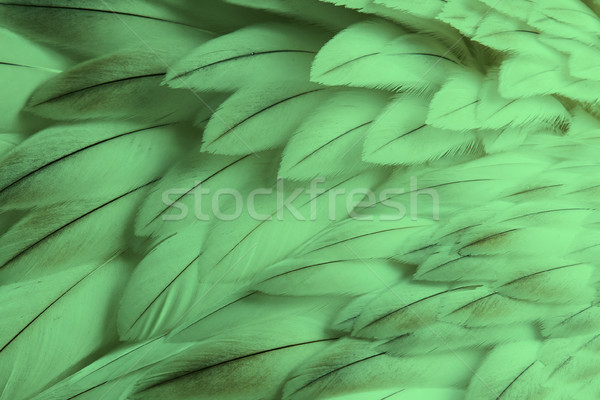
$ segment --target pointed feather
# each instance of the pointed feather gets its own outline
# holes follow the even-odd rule
[[[259,155],[227,156],[210,155],[198,152],[195,148],[192,154],[185,155],[181,161],[173,166],[160,181],[152,189],[138,211],[135,226],[136,234],[143,236],[165,237],[177,232],[181,228],[195,223],[208,225],[215,217],[215,210],[227,210],[229,204],[232,200],[231,196],[216,196],[219,191],[225,189],[234,189],[243,194],[254,188],[264,186],[272,175],[273,163],[269,152]],[[213,201],[218,205],[218,209],[213,205]]]
[[[367,169],[370,165],[356,160],[360,158],[364,134],[387,102],[388,96],[384,93],[369,91],[344,91],[335,94],[316,109],[315,113],[309,116],[296,131],[286,146],[283,156],[279,174],[282,178],[305,180],[326,176],[340,176],[349,175]]]
[[[260,87],[254,87],[240,90],[222,104],[208,123],[204,134],[202,151],[220,154],[235,155],[248,154],[282,146],[301,122],[305,118],[314,110],[327,93],[326,89],[315,84],[302,83],[281,83]]]
[[[331,29],[342,29],[359,19],[356,14],[338,7],[316,0],[304,1],[300,3],[275,0],[262,0],[258,1],[246,0],[226,0],[227,2],[242,6],[266,10],[278,14],[301,20]]]
[[[545,373],[543,365],[535,359],[539,346],[536,342],[522,342],[513,344],[508,344],[496,347],[487,357],[477,371],[477,377],[472,379],[465,398],[469,400],[482,399],[515,399],[542,397],[549,389],[544,390],[541,383],[545,377]]]
[[[403,164],[418,164],[437,159],[445,156],[467,152],[475,145],[475,136],[470,132],[462,132],[445,130],[429,126],[425,121],[429,106],[429,102],[422,99],[401,95],[396,100],[390,103],[369,129],[365,141],[363,158],[367,161],[372,163],[396,165]]]
[[[5,282],[15,282],[21,279],[32,279],[81,264],[100,261],[125,249],[128,242],[129,232],[127,221],[131,221],[135,209],[144,195],[146,187],[155,181],[150,181],[126,191],[114,197],[82,202],[64,204],[60,206],[37,209],[26,216],[0,237],[0,279]]]
[[[197,48],[177,63],[168,73],[166,79],[170,86],[178,88],[192,88],[199,91],[216,90],[234,90],[249,84],[267,84],[281,80],[305,81],[308,77],[308,69],[316,52],[325,40],[319,30],[311,31],[291,25],[267,24],[252,26],[212,40]]]
[[[159,244],[147,254],[136,268],[124,291],[118,317],[118,328],[121,339],[129,341],[147,339],[165,333],[174,328],[185,312],[195,301],[198,288],[198,269],[196,262],[202,250],[204,228],[192,225],[186,229],[183,229]]]
[[[252,287],[262,292],[272,294],[281,294],[299,296],[322,295],[357,295],[380,289],[387,282],[397,281],[402,275],[402,268],[388,261],[376,260],[370,260],[367,267],[362,260],[337,260],[321,262],[316,262],[312,259],[305,260],[301,259],[288,258],[267,269],[258,277]]]
[[[295,372],[293,378],[288,381],[283,392],[283,398],[293,400],[331,397],[358,390],[371,390],[395,387],[400,384],[407,384],[424,387],[459,386],[468,374],[469,363],[473,363],[477,358],[472,354],[466,353],[461,355],[467,360],[464,365],[453,355],[431,355],[416,357],[395,358],[373,349],[374,345],[367,342],[351,340],[340,340],[307,362]],[[439,373],[433,373],[434,366]]]
[[[38,400],[62,400],[69,398],[80,400],[100,400],[104,397],[110,395],[119,399],[124,399],[129,395],[137,381],[142,378],[145,371],[155,364],[173,355],[186,350],[192,344],[166,343],[164,339],[154,339],[133,344],[121,345],[100,357],[71,375],[45,390],[33,399]]]
[[[36,2],[29,0],[5,0],[0,3],[0,19],[5,25],[18,32],[61,49],[66,49],[84,57],[104,54],[116,50],[145,43],[151,48],[159,45],[192,43],[210,38],[215,35],[196,26],[193,19],[155,2],[146,2],[137,0],[124,2],[109,0],[102,3],[86,0],[74,4],[65,0],[45,0]]]
[[[156,177],[172,158],[178,149],[178,137],[182,128],[174,124],[164,123],[146,125],[123,122],[94,122],[73,125],[52,127],[37,133],[25,141],[0,161],[0,199],[3,209],[22,209],[34,206],[41,207],[67,201],[84,201],[97,196],[104,196],[127,189],[136,184],[142,184]]]
[[[458,67],[460,61],[444,47],[434,41],[420,35],[403,34],[404,32],[396,27],[381,23],[361,22],[350,27],[336,36],[321,49],[317,55],[311,73],[311,80],[328,85],[342,85],[397,90],[401,89],[421,91],[436,87],[444,78],[448,72]]]
[[[3,132],[20,131],[31,132],[39,129],[40,121],[30,116],[26,118],[19,114],[30,95],[38,85],[55,76],[70,65],[67,58],[49,50],[14,33],[5,29],[0,29],[0,82],[3,88],[3,101],[0,107],[0,128]]]
[[[172,119],[182,119],[188,117],[193,110],[204,107],[202,101],[197,99],[190,91],[175,91],[159,86],[166,72],[165,64],[185,53],[186,49],[178,46],[176,52],[142,48],[118,52],[82,63],[39,86],[28,101],[27,109],[39,115],[49,118],[62,120],[100,118],[125,118],[133,115],[135,119],[160,121],[168,117]]]
[[[60,377],[73,368],[77,368],[87,358],[115,340],[115,327],[113,317],[115,301],[129,272],[129,266],[122,261],[117,260],[105,264],[82,266],[56,275],[52,275],[41,281],[25,281],[2,287],[3,303],[9,307],[3,311],[2,338],[0,352],[0,373],[2,386],[1,399],[26,399],[42,389],[53,380]],[[49,349],[54,351],[43,352]]]

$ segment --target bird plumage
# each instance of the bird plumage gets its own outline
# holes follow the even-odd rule
[[[600,125],[600,40],[600,3],[595,0],[212,0],[200,2],[181,0],[121,1],[1,0],[0,5],[0,80],[4,86],[0,135],[0,400],[286,399],[375,400],[596,399],[600,394],[600,308],[598,304]]]

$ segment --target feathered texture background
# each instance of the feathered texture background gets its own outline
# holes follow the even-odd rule
[[[0,0],[0,210],[0,400],[182,400],[186,399],[471,400],[583,400],[600,398],[600,308],[598,304],[600,156],[600,0]],[[259,218],[244,213],[233,220],[197,218],[215,205],[195,202],[201,190],[235,189],[244,196],[276,186],[279,177],[286,195],[310,186],[312,178],[323,178],[316,200],[304,193],[292,199],[296,214],[277,202],[278,191],[254,196]],[[389,221],[390,206],[378,196],[402,187],[391,199],[413,214]],[[368,188],[378,198],[338,196],[330,213],[330,192]],[[415,194],[411,181],[439,196],[439,210],[432,210],[433,196]],[[236,210],[231,196],[220,196],[219,210]],[[185,219],[171,220],[184,206],[192,210]],[[350,212],[375,219],[351,218]]]

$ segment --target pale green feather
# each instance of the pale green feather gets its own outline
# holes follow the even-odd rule
[[[116,305],[116,299],[130,270],[130,265],[117,259],[104,264],[81,266],[49,277],[43,281],[25,281],[2,287],[2,295],[5,306],[2,316],[2,346],[0,350],[0,372],[2,387],[0,398],[16,400],[30,398],[54,380],[65,376],[75,368],[84,366],[87,358],[115,343],[115,327],[112,318]]]

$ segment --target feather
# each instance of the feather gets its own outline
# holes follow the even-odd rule
[[[221,0],[206,0],[201,3],[190,3],[186,1],[174,0],[152,0],[163,6],[166,6],[180,18],[184,19],[191,25],[199,28],[207,32],[213,32],[215,36],[227,34],[245,27],[252,24],[260,24],[273,21],[273,16],[250,8],[237,6]]]
[[[166,67],[165,63],[179,57],[186,49],[178,46],[177,51],[170,54],[163,52],[158,58],[156,49],[149,50],[145,49],[122,51],[81,63],[39,86],[32,95],[28,102],[27,108],[34,113],[49,118],[65,120],[74,119],[105,118],[119,118],[134,115],[136,119],[153,120],[160,120],[166,117],[173,119],[186,119],[195,109],[205,106],[188,91],[173,91],[158,85],[165,76]]]
[[[598,367],[594,360],[597,356],[587,348],[591,339],[587,336],[578,336],[570,339],[551,339],[545,342],[540,349],[538,358],[551,371],[548,381],[548,386],[553,387],[560,387],[561,385],[569,385],[577,382],[583,378],[588,381],[596,377],[598,373]]]
[[[444,4],[442,11],[438,14],[437,18],[459,30],[463,34],[469,37],[473,36],[479,27],[487,13],[491,10],[479,0],[449,0]]]
[[[207,225],[215,216],[213,201],[217,201],[220,210],[226,210],[231,200],[231,196],[214,197],[219,190],[234,188],[241,193],[249,192],[253,188],[265,185],[273,167],[267,152],[260,155],[226,156],[209,155],[195,151],[173,166],[157,184],[153,186],[137,213],[135,231],[139,236],[150,236],[161,238],[177,233],[180,228],[195,223]]]
[[[355,202],[348,204],[345,198],[341,197],[330,199],[331,192],[345,190],[352,186],[373,187],[382,176],[374,171],[341,180],[326,182],[319,195],[310,191],[310,185],[297,185],[286,182],[275,191],[257,196],[253,199],[248,212],[241,213],[237,219],[220,219],[209,230],[203,252],[197,261],[200,267],[201,285],[198,295],[203,296],[203,302],[185,319],[193,321],[199,317],[218,308],[229,299],[236,299],[247,293],[251,284],[262,269],[279,261],[290,254],[309,239],[328,225],[328,218],[342,219],[360,199],[351,199]],[[223,211],[227,216],[238,207],[232,204],[232,210]]]
[[[192,88],[199,91],[216,90],[234,90],[249,84],[271,84],[280,80],[288,80],[306,81],[308,77],[306,73],[318,49],[324,41],[323,35],[318,31],[308,31],[292,25],[268,24],[264,25],[252,26],[212,40],[198,47],[176,64],[168,73],[166,79],[169,85],[176,88]]]
[[[485,78],[476,74],[462,74],[450,79],[433,98],[426,121],[433,126],[446,129],[502,129],[534,125],[563,126],[570,120],[570,115],[561,103],[552,96],[538,96],[521,99],[504,99],[498,92],[498,82],[493,72]]]
[[[475,138],[471,132],[459,132],[440,129],[428,125],[425,121],[429,106],[429,102],[423,99],[401,96],[389,104],[368,130],[365,141],[363,157],[366,161],[381,164],[417,164],[454,154],[468,151],[474,146]]]
[[[428,226],[429,222],[414,220],[407,218],[384,218],[380,220],[373,218],[368,214],[361,216],[356,209],[353,213],[352,217],[334,224],[321,232],[312,239],[296,249],[293,255],[300,255],[321,261],[338,260],[343,253],[345,259],[357,260],[365,260],[381,258],[391,258],[402,244],[403,238],[407,239],[423,228]],[[370,198],[360,203],[371,204]]]
[[[537,45],[538,37],[540,32],[523,22],[513,18],[511,18],[507,15],[496,12],[487,12],[478,25],[473,37],[473,40],[477,41],[485,45],[498,50],[511,53],[513,52],[526,53],[529,48]]]
[[[43,82],[55,76],[69,66],[69,61],[63,56],[46,49],[6,29],[0,29],[0,71],[0,82],[3,88],[3,100],[0,109],[0,128],[1,132],[21,131],[29,132],[39,129],[40,122],[30,118],[23,118],[20,112],[32,91]]]
[[[436,0],[426,0],[423,2],[415,2],[411,0],[399,3],[387,0],[348,0],[344,1],[328,0],[320,0],[338,4],[342,4],[347,7],[357,9],[359,12],[380,16],[385,20],[392,21],[399,26],[405,27],[412,31],[418,32],[432,37],[448,46],[448,51],[453,53],[461,57],[466,55],[469,51],[465,45],[461,37],[456,30],[444,23],[434,18],[438,14],[440,9],[443,5]]]
[[[577,263],[557,266],[519,277],[509,282],[505,283],[496,290],[510,297],[542,303],[585,303],[592,300],[595,295],[595,282],[592,278],[594,267],[591,265],[581,264]]]
[[[404,189],[401,193],[391,191],[389,199],[399,203],[411,212],[411,217],[419,217],[422,209],[426,212],[425,216],[430,219],[433,217],[432,209],[434,194],[438,196],[439,220],[453,216],[447,231],[440,232],[440,236],[480,223],[477,214],[466,213],[461,219],[456,210],[475,207],[512,194],[520,190],[531,182],[539,181],[540,175],[549,166],[549,161],[536,154],[522,154],[513,152],[484,157],[442,167],[432,167],[416,166],[409,170],[396,172],[385,186],[390,189]],[[422,239],[430,243],[430,237]],[[421,242],[418,246],[423,247],[426,243]]]
[[[415,330],[428,325],[437,321],[440,307],[446,302],[456,302],[455,297],[462,298],[470,296],[469,292],[476,288],[476,286],[470,286],[450,288],[437,286],[408,283],[402,283],[381,292],[377,295],[360,298],[349,305],[339,317],[340,322],[352,320],[351,332],[352,336],[370,339],[381,339],[392,338],[411,333]]]
[[[542,364],[535,359],[539,346],[536,342],[526,341],[518,343],[502,345],[493,349],[483,362],[476,372],[480,379],[472,380],[466,394],[466,399],[516,399],[542,397],[549,389],[544,390],[541,384],[545,372]]]
[[[502,325],[487,327],[465,327],[458,324],[442,322],[437,322],[420,328],[408,334],[402,335],[378,346],[379,350],[384,351],[388,354],[395,357],[417,356],[423,354],[445,353],[466,350],[478,350],[486,353],[489,348],[499,345],[537,339],[537,332],[533,325],[522,324]]]
[[[189,348],[192,344],[168,343],[163,339],[154,339],[133,344],[122,345],[95,360],[78,371],[50,387],[33,398],[37,400],[63,400],[67,398],[82,400],[100,400],[105,396],[112,395],[124,400],[130,394],[135,384],[152,365]]]
[[[340,176],[351,175],[369,168],[369,164],[355,160],[360,159],[363,139],[364,135],[389,98],[386,94],[360,90],[335,93],[300,125],[288,143],[284,151],[280,169],[279,176],[289,179],[307,180],[325,176]]]
[[[575,41],[570,41],[569,46],[569,51],[570,55],[568,63],[568,69],[570,74],[575,77],[587,80],[598,80],[599,72],[598,65],[600,54],[600,50],[597,45],[595,46],[591,46]]]
[[[444,306],[440,320],[457,324],[467,327],[486,327],[519,323],[527,323],[540,320],[550,309],[532,302],[526,302],[512,299],[483,286],[468,293],[472,297],[468,298],[456,298],[455,301]]]
[[[544,2],[536,1],[536,7],[532,9],[528,17],[527,22],[531,25],[543,31],[550,32],[554,35],[566,38],[576,38],[585,42],[588,36],[594,41],[596,32],[600,29],[600,21],[597,15],[582,2],[575,2],[560,0],[552,0]]]
[[[0,159],[16,147],[23,139],[22,135],[15,133],[2,133],[0,136]]]
[[[469,364],[475,362],[476,358],[473,354],[466,353],[462,354],[465,365],[452,355],[431,355],[415,357],[394,358],[373,349],[374,346],[361,341],[353,340],[340,340],[335,343],[300,367],[286,385],[283,394],[283,399],[308,399],[332,397],[350,392],[388,388],[409,384],[414,386],[421,385],[425,387],[448,386],[459,386],[468,372]],[[438,373],[433,373],[434,364]]]
[[[558,337],[569,337],[573,334],[592,334],[598,331],[600,324],[600,307],[593,305],[575,305],[569,310],[559,315],[550,316],[542,321],[543,325],[542,331],[545,336]]]
[[[183,229],[159,244],[145,256],[143,260],[138,264],[127,285],[122,297],[118,317],[118,328],[121,339],[128,341],[148,339],[164,333],[173,328],[187,310],[196,300],[195,294],[198,289],[198,268],[196,264],[202,249],[204,228],[193,225]]]
[[[483,146],[487,154],[494,154],[506,151],[514,150],[523,144],[529,134],[529,130],[520,128],[511,129],[510,127],[498,130],[489,130],[480,132],[479,137]]]
[[[202,150],[212,153],[232,155],[248,154],[282,146],[301,122],[323,99],[327,92],[323,87],[317,85],[305,83],[279,83],[263,87],[254,87],[238,91],[222,104],[207,124],[203,138]]]
[[[266,347],[258,351],[242,350],[239,343],[223,343],[211,346],[206,345],[189,354],[195,356],[175,367],[180,371],[148,379],[154,383],[140,384],[136,394],[129,398],[149,400],[170,398],[192,398],[198,395],[208,399],[216,396],[229,399],[240,399],[256,400],[276,397],[281,384],[294,366],[307,358],[323,349],[328,339],[316,340],[317,341],[293,343],[276,347]],[[156,372],[151,370],[148,374],[159,374],[160,369],[165,369],[165,365],[159,365]]]
[[[382,89],[423,91],[439,85],[448,73],[458,67],[460,61],[444,47],[426,37],[408,34],[397,27],[383,23],[361,22],[350,27],[338,34],[321,49],[317,55],[311,71],[311,80],[328,85],[344,85]],[[427,70],[427,80],[422,74]]]
[[[33,279],[85,263],[97,262],[123,250],[128,242],[129,232],[126,221],[131,218],[132,213],[144,194],[146,187],[155,181],[150,181],[126,191],[116,196],[94,201],[86,201],[45,208],[36,209],[23,218],[0,237],[0,280],[4,282],[16,282],[21,279]],[[43,263],[35,262],[43,258]]]
[[[434,96],[431,101],[428,112],[426,122],[431,125],[439,128],[461,130],[478,129],[480,126],[477,116],[477,104],[481,101],[480,97],[482,78],[479,74],[469,72],[467,73],[459,73],[450,77],[448,80]]]
[[[289,183],[282,188],[283,193],[279,192],[261,196],[256,198],[252,215],[236,221],[233,232],[231,224],[224,221],[215,225],[207,243],[207,252],[202,256],[211,259],[218,264],[233,256],[232,252],[237,253],[241,250],[240,246],[244,248],[252,244],[250,239],[260,235],[264,241],[263,245],[269,247],[268,235],[276,235],[283,229],[294,234],[286,235],[289,242],[283,242],[283,237],[279,237],[278,248],[269,252],[252,250],[252,258],[257,257],[255,261],[264,260],[260,263],[271,264],[267,260],[274,262],[284,255],[293,251],[310,251],[305,247],[298,247],[324,228],[329,223],[319,221],[319,216],[327,215],[331,218],[343,219],[364,196],[360,194],[347,203],[346,199],[335,198],[330,201],[333,192],[356,186],[373,187],[381,178],[381,173],[372,171],[347,178],[325,182],[320,194],[309,193],[310,185]],[[218,237],[217,232],[231,237],[225,246],[217,244],[223,239]],[[332,208],[322,206],[331,202],[333,203]],[[303,224],[307,219],[314,223],[309,225]],[[250,261],[245,259],[244,265]],[[339,235],[334,234],[339,241]]]
[[[284,16],[288,16],[295,19],[299,19],[331,29],[342,29],[359,19],[356,14],[338,7],[315,0],[304,1],[300,3],[291,2],[283,0],[262,0],[258,1],[242,0],[225,0],[229,3],[251,8],[263,9]]]
[[[395,400],[424,399],[449,400],[457,400],[462,399],[465,392],[459,389],[421,388],[403,388],[383,389],[366,392],[356,392],[339,396],[331,397],[327,397],[327,400]]]
[[[344,7],[368,13],[372,5],[373,0],[322,0],[320,1],[331,3],[337,6],[344,6]]]
[[[0,60],[4,99],[0,112],[0,298],[5,306],[0,315],[0,400],[271,399],[375,400],[392,399],[525,399],[572,400],[600,398],[599,272],[600,230],[598,167],[600,160],[600,80],[597,65],[600,42],[600,0],[205,0],[198,2],[183,0],[0,0]]]
[[[125,2],[110,0],[99,3],[89,0],[80,1],[75,5],[67,0],[45,0],[36,2],[29,0],[5,0],[0,3],[0,21],[12,30],[61,49],[66,49],[82,57],[101,55],[120,49],[137,46],[142,42],[148,47],[165,46],[176,44],[192,43],[212,37],[213,33],[194,26],[196,21],[155,2],[146,2],[138,0],[130,0]]]
[[[195,338],[207,338],[194,346],[151,368],[137,386],[138,395],[131,398],[156,399],[172,396],[190,397],[195,396],[209,397],[222,396],[233,399],[250,399],[272,398],[276,396],[288,374],[299,364],[325,348],[334,337],[323,330],[323,322],[331,313],[333,304],[324,303],[322,299],[282,299],[278,302],[262,295],[245,297],[228,305],[209,315],[190,329],[172,337],[172,340]],[[240,320],[240,329],[232,329],[222,322],[232,317]],[[264,311],[258,314],[254,312],[259,309]]]
[[[33,206],[42,207],[69,201],[85,201],[94,197],[116,194],[137,184],[143,184],[159,175],[176,153],[183,127],[168,123],[150,124],[143,125],[125,122],[91,122],[73,125],[52,127],[39,132],[18,146],[4,158],[0,167],[0,201],[4,210],[29,208]]]
[[[568,123],[570,116],[565,108],[558,100],[551,96],[538,96],[515,100],[508,100],[503,98],[499,95],[497,87],[498,83],[497,80],[489,79],[483,83],[481,90],[481,100],[477,105],[477,115],[479,120],[482,121],[481,128],[488,129],[499,129],[509,127],[518,127],[532,125],[537,122],[560,126]]]
[[[381,288],[385,282],[396,281],[403,275],[400,267],[388,261],[376,260],[370,260],[367,266],[362,260],[340,260],[317,262],[309,258],[305,260],[301,258],[288,258],[266,269],[264,273],[258,276],[252,286],[256,290],[270,294],[301,296],[342,295],[356,295],[366,293]]]
[[[441,11],[443,3],[438,0],[430,0],[422,1],[411,0],[399,3],[389,0],[375,0],[375,4],[380,4],[390,8],[409,13],[420,17],[433,18]]]
[[[115,340],[115,326],[112,318],[115,306],[115,300],[129,272],[129,267],[124,261],[117,260],[102,264],[82,266],[49,276],[45,280],[25,281],[2,287],[2,298],[5,305],[2,315],[2,335],[0,353],[0,372],[2,387],[0,399],[26,399],[38,392],[51,382],[81,364],[87,358]]]
[[[254,292],[234,299],[212,312],[205,315],[188,325],[184,324],[168,336],[170,342],[184,343],[204,340],[224,342],[246,338],[256,339],[256,336],[264,335],[268,332],[274,332],[282,336],[273,339],[277,342],[293,338],[297,341],[307,341],[330,337],[331,333],[327,328],[327,324],[345,301],[344,299],[328,296],[308,296],[304,297],[274,296]],[[232,330],[231,324],[226,321],[236,321],[236,329]],[[268,337],[274,333],[268,333]]]
[[[343,5],[348,8],[354,9],[362,13],[378,16],[386,20],[392,21],[399,25],[405,26],[422,31],[426,31],[433,26],[439,29],[441,24],[436,24],[437,21],[427,18],[424,14],[430,14],[435,13],[435,5],[426,3],[434,3],[428,1],[419,8],[409,2],[399,5],[399,4],[383,0],[320,0],[338,5]]]
[[[535,6],[535,2],[525,2],[518,0],[506,0],[499,2],[492,0],[479,0],[485,4],[489,7],[498,10],[506,15],[510,15],[521,20],[527,20],[527,18],[531,13]]]
[[[600,87],[600,82],[591,80],[577,79],[569,75],[566,56],[542,45],[538,45],[530,54],[510,57],[501,64],[499,79],[499,93],[506,98],[515,98],[557,93],[584,102],[596,102],[598,98],[597,94]]]

